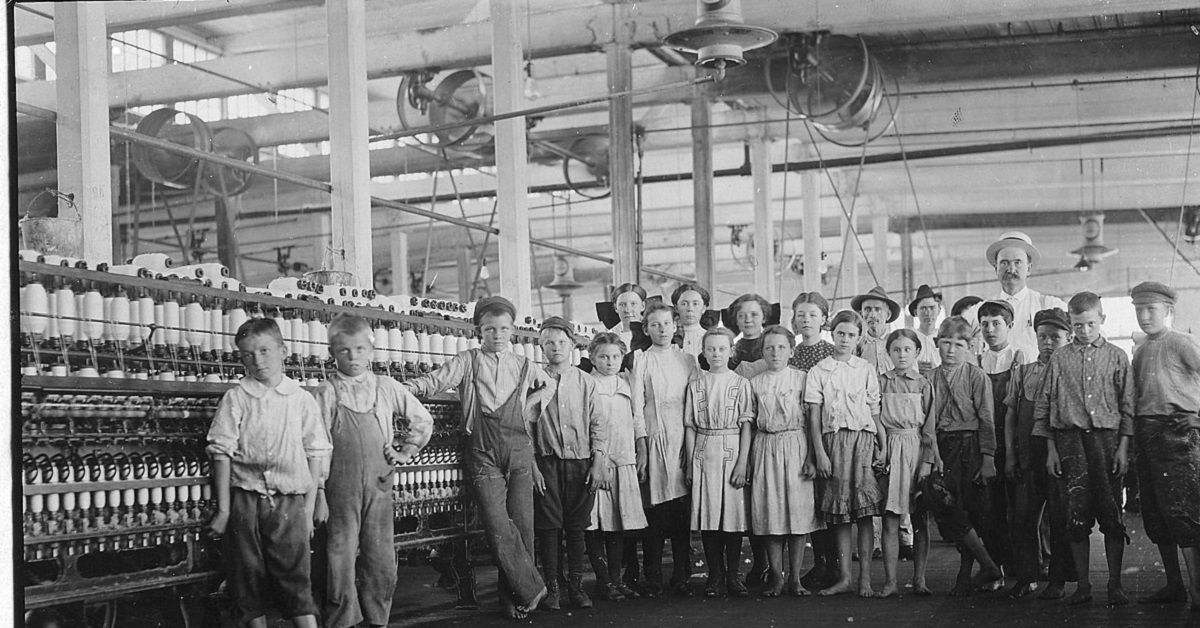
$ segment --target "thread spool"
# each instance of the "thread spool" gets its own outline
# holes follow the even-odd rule
[[[445,356],[443,352],[445,347],[445,337],[438,328],[435,328],[429,335],[429,346],[430,360],[433,366],[441,366],[445,361]]]
[[[229,310],[227,318],[227,326],[225,330],[225,352],[232,353],[236,348],[234,340],[237,330],[249,319],[249,315],[240,305]]]
[[[204,334],[207,327],[207,318],[200,303],[193,299],[183,307],[183,320],[187,345],[194,348],[198,349],[203,345],[204,339]]]
[[[314,357],[320,357],[320,348],[327,344],[327,327],[317,318],[307,321],[309,342],[314,349],[313,353]]]
[[[208,310],[210,335],[210,351],[216,353],[224,351],[226,344],[225,313],[219,305]]]
[[[171,295],[162,304],[163,309],[162,330],[165,343],[169,346],[179,346],[182,340],[181,327],[181,308],[177,300]]]
[[[111,323],[109,330],[109,337],[115,342],[122,345],[128,342],[132,328],[131,304],[129,298],[123,290],[119,290],[109,303],[108,312],[108,319]]]
[[[307,292],[307,281],[296,277],[280,277],[270,281],[267,286],[267,290],[278,296],[282,296],[290,293]],[[305,287],[300,286],[303,283]]]
[[[290,320],[294,345],[296,355],[302,360],[314,354],[315,347],[310,343],[307,321],[299,316]]]
[[[384,364],[394,361],[392,357],[390,336],[392,332],[380,323],[377,323],[372,332],[373,356],[373,361],[377,364]]]
[[[125,276],[132,276],[148,278],[154,276],[151,271],[141,266],[133,264],[126,264],[124,265],[114,265],[108,267],[107,272]]]
[[[87,320],[79,320],[76,326],[75,340],[81,343],[85,343],[89,338],[88,332],[89,328]],[[85,293],[81,292],[75,294],[75,306],[77,315],[80,319],[84,319],[85,309],[84,310]]]
[[[139,266],[156,273],[164,273],[174,265],[173,261],[169,255],[161,253],[149,253],[135,256],[130,261],[131,265]]]
[[[137,301],[139,327],[137,336],[140,340],[139,344],[143,344],[150,339],[152,332],[151,325],[158,324],[161,319],[160,309],[152,298],[148,295],[142,295]],[[155,334],[154,342],[158,344],[162,344],[162,336],[159,334]]]
[[[68,285],[62,285],[54,294],[55,299],[57,327],[58,336],[64,339],[74,339],[77,334],[77,304],[74,292]]]
[[[43,284],[37,281],[32,281],[22,287],[20,296],[21,316],[21,330],[35,337],[39,337],[45,334],[49,321],[50,309],[49,296]]]
[[[468,351],[470,348],[470,342],[465,334],[460,334],[456,336],[456,348],[455,353],[462,353]]]

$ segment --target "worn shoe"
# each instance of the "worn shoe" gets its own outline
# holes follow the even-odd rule
[[[593,603],[584,590],[582,582],[582,574],[571,574],[568,576],[567,593],[567,597],[569,604],[578,609],[588,609],[593,607]]]
[[[733,574],[726,577],[726,585],[729,595],[733,597],[748,597],[749,593],[746,585],[740,576],[735,574]]]
[[[716,598],[722,596],[722,588],[720,578],[710,576],[707,580],[704,590],[705,597],[712,598]]]
[[[626,595],[623,595],[618,585],[609,582],[607,585],[597,587],[597,597],[602,600],[611,602],[627,600]]]
[[[558,581],[556,577],[549,577],[544,579],[547,593],[538,606],[539,610],[552,611],[556,611],[560,610],[560,590]]]
[[[641,593],[632,587],[628,583],[623,582],[615,584],[618,591],[623,595],[625,599],[637,599],[641,597]]]

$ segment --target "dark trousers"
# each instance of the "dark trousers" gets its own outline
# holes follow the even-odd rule
[[[1014,574],[1020,580],[1026,582],[1037,582],[1043,562],[1040,532],[1043,518],[1049,518],[1050,527],[1049,542],[1050,550],[1048,570],[1049,582],[1060,583],[1074,580],[1074,567],[1066,534],[1067,524],[1064,510],[1059,507],[1048,507],[1050,490],[1061,492],[1057,484],[1051,483],[1045,468],[1046,448],[1044,439],[1036,438],[1030,443],[1031,450],[1030,455],[1022,457],[1019,479],[1010,484],[1010,502],[1009,515]],[[1056,506],[1062,504],[1064,497],[1058,494],[1053,502]]]
[[[1053,437],[1060,457],[1062,476],[1057,481],[1065,492],[1068,522],[1068,536],[1072,542],[1086,541],[1097,522],[1102,534],[1125,536],[1120,503],[1121,482],[1111,473],[1118,439],[1116,429],[1064,429],[1054,431]]]
[[[278,601],[280,610],[285,618],[317,614],[317,609],[312,595],[311,584],[309,535],[311,527],[305,507],[305,495],[277,495],[269,497],[234,487],[230,489],[231,507],[226,537],[230,559],[229,569],[229,591],[243,623],[265,615],[271,598]]]
[[[973,431],[952,431],[937,433],[939,451],[943,461],[943,472],[940,479],[932,473],[922,489],[924,505],[934,517],[944,539],[958,544],[972,529],[978,531],[986,525],[990,501],[988,489],[975,480],[982,463],[977,433]]]
[[[535,509],[534,516],[538,560],[542,569],[543,578],[549,586],[559,573],[559,558],[562,533],[565,532],[568,573],[573,576],[582,575],[585,561],[585,544],[584,533],[589,524],[595,497],[587,485],[591,460],[563,459],[552,456],[538,456],[536,462],[546,485],[545,494],[534,497]]]
[[[1147,535],[1155,544],[1173,544],[1183,547],[1200,547],[1200,429],[1177,425],[1174,417],[1158,416],[1140,416],[1136,420],[1135,447],[1139,455],[1138,476],[1141,492],[1141,510]]]

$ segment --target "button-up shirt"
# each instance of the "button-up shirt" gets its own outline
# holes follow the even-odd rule
[[[1181,413],[1196,415],[1200,412],[1200,340],[1193,336],[1173,330],[1167,330],[1162,333],[1148,337],[1135,351],[1132,363],[1137,394],[1136,405],[1136,415],[1141,416],[1155,415],[1166,416]]]
[[[513,353],[510,345],[504,352],[492,352],[478,348],[459,353],[433,372],[418,378],[404,381],[403,385],[418,397],[430,397],[456,387],[463,411],[464,427],[467,433],[471,433],[480,413],[494,414],[514,393],[520,393],[522,402],[535,380],[546,377],[538,366],[531,364],[523,380],[520,376],[528,358]],[[474,370],[477,357],[479,370]],[[527,421],[532,421],[534,417],[526,417]]]
[[[918,364],[923,363],[928,363],[931,365],[920,373],[924,375],[941,364],[941,360],[940,353],[938,349],[935,334],[927,335],[921,332],[918,327],[913,329],[921,343],[921,347],[917,357]]]
[[[1004,301],[1010,304],[1014,309],[1013,325],[1010,335],[1010,341],[1036,356],[1037,350],[1036,330],[1033,325],[1033,318],[1038,311],[1057,307],[1067,311],[1067,303],[1056,297],[1042,294],[1026,287],[1014,295],[1010,295],[1001,290],[991,296],[990,300]]]
[[[980,365],[986,374],[991,375],[997,374],[1012,370],[1014,366],[1021,366],[1035,362],[1038,354],[1033,353],[1010,342],[1006,347],[997,351],[986,347],[980,358]],[[1003,396],[1006,391],[993,391],[996,396]]]
[[[230,461],[230,483],[233,487],[264,495],[309,493],[322,478],[313,478],[308,463],[309,459],[319,460],[324,469],[333,448],[324,430],[319,406],[314,397],[294,380],[284,376],[276,386],[271,387],[251,377],[243,378],[239,384],[226,392],[219,403],[207,436],[207,451],[215,460],[226,459]]]
[[[886,329],[883,336],[874,336],[868,328],[862,338],[857,352],[858,356],[870,363],[878,375],[895,369],[886,346]]]
[[[687,355],[698,356],[702,351],[702,340],[706,330],[698,323],[693,327],[685,327],[681,328],[681,347]]]
[[[373,412],[381,434],[386,442],[393,443],[395,430],[394,419],[398,415],[408,421],[408,430],[403,443],[420,449],[428,443],[433,430],[433,419],[427,409],[405,388],[396,379],[367,372],[354,378],[335,371],[314,393],[322,411],[323,423],[327,436],[335,424],[337,407],[340,405],[354,412],[362,413]]]
[[[603,413],[603,407],[597,395],[595,380],[583,371],[574,367],[568,367],[557,376],[551,371],[547,372],[553,383],[554,393],[542,407],[535,424],[534,444],[537,455],[575,460],[587,459],[596,454],[603,454],[607,447],[608,431],[607,420]]]
[[[977,431],[981,455],[994,455],[996,444],[993,393],[990,380],[981,368],[971,363],[961,363],[952,367],[943,364],[930,372],[934,387],[937,433],[964,431]]]
[[[841,429],[876,432],[874,417],[880,414],[880,391],[878,375],[871,364],[864,359],[851,356],[849,360],[844,362],[831,357],[823,359],[809,372],[804,397],[804,402],[821,405],[821,433],[833,433]]]
[[[1133,372],[1128,358],[1122,350],[1100,337],[1093,342],[1085,344],[1075,341],[1055,351],[1050,359],[1044,384],[1037,398],[1033,435],[1049,438],[1052,430],[1073,429],[1117,429],[1121,436],[1132,436],[1132,419],[1134,408],[1134,389]]]

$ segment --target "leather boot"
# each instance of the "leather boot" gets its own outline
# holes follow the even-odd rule
[[[583,578],[582,574],[573,573],[568,576],[567,591],[568,602],[574,607],[580,609],[588,609],[594,605],[584,590],[582,582]]]
[[[556,611],[560,610],[560,589],[557,574],[552,571],[542,568],[542,573],[544,582],[547,589],[547,595],[540,603],[538,607],[541,610],[552,611]]]

